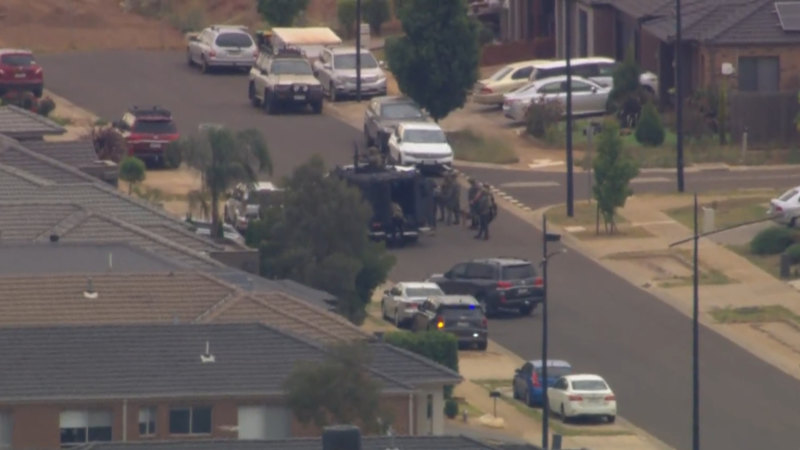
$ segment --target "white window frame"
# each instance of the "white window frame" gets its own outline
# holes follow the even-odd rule
[[[157,408],[153,406],[144,406],[140,407],[138,415],[139,431],[139,436],[155,436],[158,427],[157,424]],[[142,430],[142,425],[144,425],[144,433]]]
[[[90,428],[110,428],[112,434],[107,441],[113,440],[113,411],[105,409],[75,409],[71,410],[62,410],[59,417],[59,431],[66,429],[76,429],[85,428],[85,440],[81,442],[60,442],[62,448],[72,447],[85,444],[85,443],[92,442],[89,438]],[[65,426],[65,422],[73,422],[69,424],[74,426]]]
[[[210,405],[196,405],[192,406],[173,406],[169,408],[170,418],[168,428],[169,434],[178,436],[191,435],[210,435],[213,430],[213,407]],[[189,429],[187,433],[177,432],[172,432],[172,424],[171,418],[172,412],[179,410],[189,410],[189,422],[188,420]],[[209,420],[210,418],[209,431],[197,432],[193,428],[193,422],[195,409],[200,409],[198,408],[209,409],[210,415]]]

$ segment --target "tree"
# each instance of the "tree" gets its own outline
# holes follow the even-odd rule
[[[636,125],[638,121],[642,106],[648,99],[648,96],[640,82],[641,69],[636,62],[632,46],[627,51],[625,59],[622,63],[618,65],[613,74],[613,87],[609,95],[609,105],[611,110],[615,112],[621,126],[626,127],[632,127]]]
[[[371,32],[379,36],[381,35],[381,29],[383,24],[391,18],[391,10],[389,0],[365,0],[364,6],[364,15],[368,24],[370,25]]]
[[[665,131],[659,114],[652,102],[649,102],[645,104],[635,130],[635,137],[638,142],[644,145],[654,147],[659,146],[664,142],[665,136]]]
[[[597,231],[599,234],[599,216],[602,215],[606,232],[612,233],[616,230],[615,221],[616,208],[623,207],[627,199],[632,193],[630,182],[638,173],[638,168],[636,163],[628,154],[623,151],[622,141],[619,135],[619,127],[614,121],[607,121],[597,141],[597,153],[593,164],[595,175],[595,184],[593,188],[593,194],[597,201],[598,213]]]
[[[354,31],[356,28],[355,24],[357,11],[356,8],[356,0],[339,0],[337,4],[337,17],[340,26],[346,37],[352,37],[356,31]]]
[[[260,15],[273,27],[285,27],[292,26],[297,16],[307,8],[308,0],[258,0],[257,9]]]
[[[283,204],[266,211],[263,220],[256,221],[248,232],[248,242],[260,246],[262,275],[269,278],[288,278],[326,291],[338,297],[338,311],[354,323],[361,323],[365,316],[365,308],[375,288],[384,281],[395,261],[394,257],[387,253],[383,244],[373,242],[369,239],[367,225],[372,215],[371,207],[363,200],[360,192],[337,178],[327,176],[322,159],[317,156],[298,168],[284,183],[286,189]]]
[[[386,44],[387,60],[401,90],[427,110],[433,119],[437,121],[447,116],[451,111],[464,105],[468,94],[477,80],[480,51],[478,41],[478,23],[467,15],[467,6],[464,0],[404,0],[399,7],[399,15],[405,33],[404,37],[389,39]]]
[[[139,158],[132,156],[128,156],[121,161],[119,168],[119,178],[128,183],[128,194],[131,195],[134,186],[144,180],[146,175],[146,168],[144,162]]]
[[[380,384],[370,375],[368,367],[370,356],[365,343],[351,343],[332,346],[323,361],[314,363],[302,363],[296,366],[283,385],[287,394],[286,403],[300,423],[313,424],[319,427],[337,423],[358,424],[367,432],[378,432],[389,417],[381,418],[380,397]]]
[[[239,183],[252,184],[256,183],[262,173],[271,174],[273,168],[267,145],[262,135],[257,130],[251,129],[235,132],[223,127],[205,129],[200,135],[182,139],[178,144],[182,158],[189,166],[199,171],[201,178],[201,191],[192,193],[191,197],[202,198],[207,197],[210,204],[212,237],[222,237],[222,227],[219,211],[219,203],[222,195]]]

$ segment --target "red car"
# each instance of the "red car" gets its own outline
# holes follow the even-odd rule
[[[24,90],[31,91],[38,97],[42,96],[44,82],[43,81],[43,71],[41,66],[37,64],[31,51],[22,49],[0,49],[0,96],[10,91],[19,90]]]
[[[126,141],[128,149],[128,155],[138,157],[144,161],[160,165],[164,163],[164,153],[170,143],[176,141],[180,137],[170,111],[158,106],[133,106],[123,115],[122,119],[112,124],[122,135]]]

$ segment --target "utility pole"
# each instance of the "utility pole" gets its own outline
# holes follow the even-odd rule
[[[361,102],[361,15],[362,9],[361,11],[362,0],[356,0],[356,98],[358,102]]]
[[[694,227],[693,246],[693,333],[692,354],[693,376],[692,399],[692,450],[700,450],[699,433],[700,432],[699,425],[699,284],[698,251],[699,238],[698,227],[698,203],[697,194],[695,191],[694,198],[694,216],[693,223]]]
[[[571,62],[572,40],[572,2],[568,0],[564,3],[566,8],[565,23],[566,70],[567,81],[566,92],[566,161],[567,177],[566,181],[567,187],[567,217],[574,217],[574,192],[573,169],[573,153],[572,130],[573,121],[572,118],[572,66]]]
[[[675,0],[676,26],[675,59],[675,78],[676,108],[676,145],[677,159],[676,163],[677,169],[677,186],[678,192],[684,192],[685,188],[684,181],[684,159],[683,136],[683,92],[682,59],[682,31],[681,8],[681,0]]]
[[[548,298],[547,290],[548,288],[548,262],[551,257],[557,254],[564,253],[565,249],[549,254],[548,251],[548,242],[559,242],[561,238],[560,234],[547,232],[547,219],[545,214],[542,218],[543,248],[543,255],[541,263],[543,287],[542,316],[543,320],[542,327],[542,379],[543,399],[542,403],[543,409],[542,432],[542,449],[547,450],[549,447],[549,416],[550,412],[549,408],[548,383]]]

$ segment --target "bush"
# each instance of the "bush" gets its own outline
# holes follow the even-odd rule
[[[635,137],[638,142],[646,146],[654,147],[659,146],[664,142],[665,136],[665,130],[658,112],[652,103],[647,103],[644,107],[635,131]]]
[[[48,116],[54,110],[56,106],[54,101],[49,97],[47,97],[41,100],[40,99],[37,109],[37,113],[43,116]]]
[[[494,41],[495,37],[495,33],[492,27],[488,26],[485,22],[478,22],[479,30],[478,34],[479,44],[482,46],[490,44]]]
[[[800,243],[794,243],[787,248],[784,252],[787,256],[791,264],[796,264],[800,263]]]
[[[444,413],[448,418],[453,419],[458,415],[459,410],[459,406],[456,400],[450,398],[445,401],[444,408]]]
[[[458,370],[458,346],[457,339],[451,334],[434,331],[415,333],[404,331],[384,333],[384,340],[391,344],[428,358],[436,362],[457,372]],[[451,398],[453,386],[445,386],[445,398]]]
[[[337,7],[337,17],[342,33],[348,38],[354,37],[356,16],[356,4],[355,0],[339,0]]]
[[[172,142],[166,147],[164,155],[164,159],[165,167],[174,169],[179,167],[182,162],[183,155],[181,151],[181,146],[176,142]]]
[[[90,134],[98,159],[103,160],[107,160],[119,163],[127,152],[127,145],[123,136],[114,129],[109,127],[93,127]]]
[[[757,255],[769,255],[781,253],[794,243],[794,238],[793,231],[788,228],[782,227],[772,227],[761,231],[750,242],[750,252]]]
[[[543,99],[539,99],[531,103],[526,113],[526,127],[528,133],[538,138],[544,138],[550,128],[558,123],[562,115],[562,109],[561,104],[557,101],[547,101]]]
[[[364,20],[369,23],[371,32],[379,36],[380,37],[382,25],[391,18],[391,14],[389,0],[365,0],[363,7]]]
[[[2,105],[13,105],[34,112],[37,110],[38,102],[37,98],[32,92],[28,91],[12,90],[3,95],[2,100]]]

